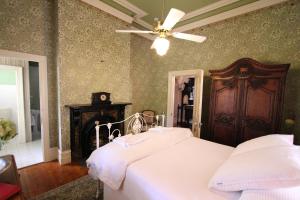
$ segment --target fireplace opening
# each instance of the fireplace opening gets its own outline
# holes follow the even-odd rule
[[[96,140],[95,121],[98,121],[102,124],[117,122],[124,120],[125,107],[131,103],[120,103],[102,104],[78,104],[66,105],[70,110],[70,134],[71,154],[72,162],[85,163],[86,159],[96,147]],[[102,127],[100,130],[100,134],[99,138],[102,146],[108,142],[108,131],[107,127]],[[124,124],[113,125],[112,130],[119,129],[121,132],[121,134],[124,134]]]
[[[96,115],[96,116],[87,121],[82,130],[82,141],[81,139],[82,145],[81,143],[82,149],[82,156],[86,158],[87,157],[92,153],[92,151],[96,149],[96,138],[95,121],[99,121],[99,124],[105,124],[117,121],[114,117],[107,115]],[[99,130],[99,138],[100,146],[102,146],[108,143],[109,141],[108,136],[109,136],[108,132],[108,128],[105,126],[101,126]],[[112,126],[111,131],[115,130],[116,129],[123,130],[120,124],[115,124],[113,125]],[[117,137],[117,133],[113,136]]]

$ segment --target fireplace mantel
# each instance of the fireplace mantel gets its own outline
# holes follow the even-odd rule
[[[96,105],[88,104],[74,104],[66,105],[66,107],[74,109],[81,109],[98,108],[108,107],[123,106],[130,105],[133,103],[123,102],[115,102],[117,103],[107,104],[94,104]]]
[[[80,160],[85,158],[90,155],[94,147],[91,143],[93,137],[95,137],[94,131],[95,121],[99,121],[105,123],[124,120],[125,108],[127,105],[131,105],[131,103],[114,103],[110,104],[94,104],[96,105],[88,104],[78,104],[66,105],[70,110],[70,132],[71,146],[72,160]],[[102,134],[101,138],[102,136],[103,145],[107,143],[106,136]],[[117,127],[120,128],[123,130],[123,127]]]

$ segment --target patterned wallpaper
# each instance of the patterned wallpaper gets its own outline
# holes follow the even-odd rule
[[[54,37],[53,20],[53,9],[54,7],[53,0],[42,0],[44,1],[36,0],[1,0],[0,13],[0,49],[4,49],[14,51],[47,56],[48,78],[48,89],[49,111],[53,111],[49,113],[50,139],[50,147],[57,146],[57,129],[57,112],[56,77],[56,67],[54,63],[54,53],[55,47],[52,41]]]
[[[57,102],[59,102],[61,125],[62,142],[61,142],[63,150],[69,149],[69,136],[68,111],[64,106],[68,104],[83,103],[90,103],[90,96],[92,92],[105,91],[112,93],[112,101],[122,101],[130,102],[132,94],[131,90],[130,67],[130,35],[125,34],[123,35],[113,33],[116,28],[122,29],[127,28],[127,24],[78,0],[42,0],[5,0],[1,2],[0,11],[0,26],[1,30],[0,39],[0,48],[15,51],[47,56],[48,66],[48,86],[50,124],[50,143],[51,147],[58,145],[58,121]],[[126,112],[130,114],[130,107]],[[59,90],[56,89],[59,84]]]
[[[153,52],[150,49],[152,41],[146,39],[132,33],[131,38],[131,49],[130,60],[131,72],[130,72],[132,84],[132,112],[141,112],[142,110],[151,109],[154,101],[155,101],[155,96],[153,91],[154,81],[156,70],[153,66],[152,57]]]
[[[110,92],[112,95],[112,101],[125,102],[131,102],[132,91],[131,91],[130,68],[130,34],[119,34],[115,33],[115,29],[126,29],[127,24],[101,11],[78,0],[70,0],[66,1],[60,0],[58,2],[58,62],[59,104],[61,111],[61,122],[62,150],[66,150],[70,148],[69,129],[69,110],[64,106],[70,104],[87,103],[91,103],[91,93],[102,91]]]
[[[144,71],[144,65],[137,65],[139,72],[145,72],[138,75],[144,79],[139,86],[139,90],[134,91],[133,95],[133,99],[142,97],[141,92],[149,91],[147,98],[143,98],[145,104],[138,104],[136,110],[144,109],[146,106],[159,112],[166,112],[167,108],[168,72],[176,70],[194,69],[199,68],[205,70],[204,90],[203,101],[203,121],[206,125],[208,117],[209,94],[210,86],[208,69],[220,69],[225,67],[240,58],[245,57],[253,58],[264,63],[291,63],[291,67],[288,76],[286,88],[285,109],[285,117],[291,117],[296,114],[297,120],[296,130],[298,134],[298,139],[300,142],[300,37],[300,1],[293,0],[282,4],[277,5],[234,18],[223,21],[193,30],[189,33],[204,35],[208,37],[207,41],[201,44],[171,39],[169,52],[163,57],[158,56],[152,51],[151,67],[154,72],[148,77],[149,71]],[[136,39],[132,46],[133,56],[136,63],[144,63],[148,58],[143,57],[138,54],[139,49],[144,45],[151,46],[140,39]]]
[[[300,78],[300,2],[295,0],[258,11],[193,30],[191,33],[207,35],[209,40],[201,44],[194,43],[172,39],[169,52],[166,56],[160,57],[150,50],[151,42],[136,35],[117,34],[113,31],[118,28],[127,28],[125,23],[78,0],[21,0],[2,0],[0,8],[0,48],[10,50],[47,56],[48,68],[50,131],[50,140],[51,146],[56,146],[58,141],[57,126],[58,116],[57,111],[57,102],[59,100],[61,133],[61,148],[65,150],[69,149],[69,123],[68,111],[64,105],[79,103],[89,103],[91,92],[103,91],[112,92],[112,101],[126,101],[133,102],[132,111],[139,111],[146,109],[153,109],[159,112],[166,112],[167,90],[167,71],[200,68],[205,70],[203,114],[204,122],[207,118],[209,97],[209,84],[208,69],[217,69],[222,68],[243,57],[250,57],[265,63],[291,63],[291,69],[288,76],[285,106],[285,116],[296,115],[298,122],[300,118]],[[297,131],[300,131],[300,123],[297,123]],[[127,115],[131,112],[128,108]]]

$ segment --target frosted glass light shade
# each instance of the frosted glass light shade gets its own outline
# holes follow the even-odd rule
[[[156,51],[158,55],[162,56],[166,54],[169,48],[169,46],[170,42],[165,38],[157,37],[154,42],[153,47]]]

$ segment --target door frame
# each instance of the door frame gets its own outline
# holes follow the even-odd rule
[[[48,103],[48,89],[47,68],[47,57],[38,55],[23,53],[11,51],[0,49],[0,56],[5,57],[9,57],[18,59],[22,59],[27,61],[31,61],[38,62],[39,64],[39,80],[40,100],[40,104],[41,132],[41,139],[43,154],[43,161],[49,161],[54,159],[57,158],[57,147],[55,148],[50,148],[49,125]]]
[[[197,69],[193,70],[171,71],[170,71],[168,75],[168,92],[167,113],[167,126],[172,128],[173,124],[173,117],[174,105],[175,83],[175,78],[178,76],[194,76],[195,78],[195,90],[194,99],[193,118],[192,131],[194,136],[196,137],[200,137],[201,133],[201,123],[202,105],[203,83],[204,74],[204,70],[200,69]]]

